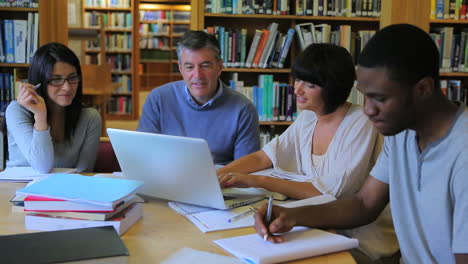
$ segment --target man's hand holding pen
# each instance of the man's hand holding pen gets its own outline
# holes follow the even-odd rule
[[[281,235],[276,235],[273,233],[282,233],[290,231],[296,224],[296,219],[293,212],[295,208],[286,208],[278,206],[271,206],[271,213],[270,224],[267,224],[266,218],[268,209],[268,204],[264,204],[256,213],[254,217],[255,221],[255,227],[256,231],[262,238],[266,236],[268,241],[275,243],[279,243],[284,242],[284,237]]]

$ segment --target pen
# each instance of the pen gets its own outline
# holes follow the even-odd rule
[[[34,90],[38,89],[41,85],[41,83],[38,84],[33,87]]]
[[[267,213],[265,219],[265,223],[268,229],[269,223],[270,225],[272,210],[273,200],[273,196],[271,195],[270,194],[268,201]],[[268,237],[268,231],[267,229],[267,233],[264,235],[263,240],[266,241]]]
[[[228,220],[229,223],[231,223],[240,219],[249,215],[250,215],[250,214],[255,212],[255,208],[251,207],[250,206],[249,210],[239,214],[229,219]]]

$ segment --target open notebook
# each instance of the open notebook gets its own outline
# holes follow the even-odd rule
[[[341,235],[334,234],[324,231],[316,229],[309,229],[302,227],[295,227],[292,231],[285,234],[286,241],[282,243],[272,243],[268,241],[264,241],[258,234],[253,234],[216,240],[214,242],[238,258],[248,263],[265,264],[277,263],[299,259],[341,251],[357,247],[359,243],[357,239],[351,239]]]

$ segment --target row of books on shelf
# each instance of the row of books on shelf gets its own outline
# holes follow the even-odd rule
[[[10,101],[15,99],[17,94],[18,94],[19,84],[21,82],[17,82],[13,73],[0,73],[0,109],[4,109],[2,108],[10,102]]]
[[[131,69],[131,55],[129,54],[115,54],[111,55],[107,54],[106,57],[106,63],[111,65],[112,67],[112,71],[130,71]]]
[[[227,67],[254,68],[283,68],[290,49],[295,30],[290,28],[285,34],[278,30],[278,23],[273,22],[264,30],[256,29],[249,49],[247,51],[247,29],[244,28],[240,29],[239,28],[233,29],[220,26],[209,27],[205,28],[207,32],[216,36],[219,42],[221,51],[221,56],[224,62]]]
[[[139,43],[140,49],[164,49],[168,50],[170,47],[170,43],[169,38],[165,37],[157,36],[142,36],[140,37],[140,41]]]
[[[298,0],[294,1],[284,0],[206,0],[205,11],[208,13],[245,14],[290,15],[291,14],[309,16],[322,16],[345,17],[380,17],[381,9],[381,0]]]
[[[130,93],[132,92],[132,88],[131,79],[129,75],[125,74],[112,74],[112,82],[115,83],[119,84],[119,85],[114,91],[114,93]]]
[[[468,72],[468,29],[464,29],[460,32],[455,33],[453,27],[445,27],[437,28],[437,27],[431,29],[430,35],[435,42],[439,50],[440,72]]]
[[[463,20],[467,19],[467,10],[468,0],[431,0],[431,4],[430,19],[446,19],[459,20]]]
[[[87,28],[100,28],[101,24],[101,18],[102,16],[103,23],[106,28],[113,29],[132,29],[132,14],[128,12],[113,12],[108,14],[100,12],[93,11],[91,12],[85,12],[83,19],[84,26]]]
[[[296,30],[300,46],[302,50],[311,44],[316,43],[330,43],[344,47],[348,50],[356,62],[362,50],[369,40],[375,34],[376,30],[359,30],[355,32],[351,31],[351,26],[347,25],[339,25],[334,28],[328,24],[301,23],[296,25]]]
[[[262,74],[258,76],[258,84],[250,87],[244,86],[243,81],[236,80],[236,74],[233,74],[234,80],[229,81],[229,86],[242,94],[252,101],[256,108],[260,121],[294,121],[297,116],[296,103],[293,86],[285,83],[281,83],[273,80],[273,75],[267,74]]]
[[[449,100],[457,102],[463,102],[468,103],[468,91],[467,87],[464,86],[461,80],[453,79],[441,79],[440,82],[440,87]]]
[[[0,7],[11,7],[30,8],[38,8],[39,4],[38,5],[39,0],[0,0]]]
[[[39,39],[38,31],[39,17],[37,12],[28,12],[28,20],[12,20],[8,19],[0,20],[0,63],[30,63],[31,58],[38,46],[38,37]]]
[[[169,34],[170,26],[169,24],[159,23],[146,23],[144,24],[140,24],[139,27],[139,32],[141,35],[156,34],[167,35]]]
[[[48,231],[103,226],[113,226],[118,233],[122,234],[138,220],[143,216],[142,199],[136,195],[136,190],[142,186],[144,182],[131,180],[83,176],[74,174],[52,174],[46,178],[28,185],[21,189],[17,190],[16,195],[11,202],[15,204],[23,204],[23,209],[26,213],[25,222],[26,229]]]
[[[143,60],[153,60],[164,61],[168,61],[171,59],[171,55],[169,50],[148,49],[147,49],[144,49],[140,51],[140,59]]]
[[[94,8],[92,7],[109,8],[127,8],[131,7],[130,2],[131,4],[131,0],[82,0],[84,1],[84,5],[87,9],[87,7]]]
[[[131,51],[132,47],[132,35],[129,33],[123,32],[125,33],[111,33],[105,34],[105,47],[106,51]]]
[[[131,97],[123,96],[114,96],[112,97],[111,97],[107,104],[107,112],[110,114],[122,115],[131,114],[132,112],[132,104]]]
[[[140,21],[144,21],[149,22],[149,21],[160,22],[169,21],[188,22],[190,19],[190,12],[188,11],[166,10],[140,10]]]

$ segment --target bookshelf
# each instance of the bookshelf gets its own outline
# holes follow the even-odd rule
[[[441,2],[432,6],[427,7],[424,12],[430,20],[427,22],[429,32],[439,48],[441,65],[440,66],[440,85],[443,91],[450,100],[468,102],[468,47],[466,43],[468,39],[468,23],[466,11],[466,6],[462,8],[460,0],[460,5],[452,5],[448,8],[444,8],[445,2]]]
[[[325,24],[330,25],[331,30],[337,30],[343,25],[347,26],[352,35],[356,34],[360,31],[376,31],[382,26],[381,19],[378,14],[373,12],[367,16],[357,16],[354,10],[354,16],[350,13],[351,9],[338,16],[331,16],[319,15],[313,12],[309,15],[296,15],[296,1],[288,1],[289,12],[283,12],[283,14],[278,14],[274,10],[269,14],[271,12],[255,13],[256,11],[246,11],[252,13],[248,14],[244,11],[233,14],[232,10],[230,14],[219,12],[212,12],[206,7],[211,5],[211,9],[215,5],[214,0],[205,0],[194,0],[191,2],[193,15],[192,19],[191,28],[197,30],[203,30],[209,27],[221,26],[227,28],[243,28],[247,29],[246,46],[248,51],[253,40],[255,31],[265,29],[274,22],[278,24],[278,32],[285,34],[291,28],[296,29],[296,25],[306,23],[313,23],[314,25]],[[258,80],[258,75],[272,75],[275,82],[284,83],[293,86],[293,80],[290,74],[290,68],[295,58],[300,51],[300,47],[296,31],[293,36],[292,43],[283,68],[268,67],[264,68],[256,68],[234,67],[226,65],[220,78],[228,84],[230,80],[235,79],[242,80],[245,86],[250,86],[259,85]],[[274,121],[266,119],[260,122],[262,134],[266,133],[272,136],[282,133],[292,122],[288,120],[286,121]],[[382,4],[388,1],[382,0]],[[383,5],[381,11],[384,12]]]
[[[178,64],[176,50],[177,41],[190,27],[190,5],[186,4],[161,4],[145,3],[142,1],[139,6],[139,26],[140,68],[139,74],[141,86],[140,91],[149,91],[156,87],[172,81],[183,79],[178,70]]]
[[[0,61],[0,98],[2,106],[15,98],[17,83],[23,80],[27,80],[27,76],[29,64],[29,59],[37,48],[46,43],[53,41],[67,43],[68,39],[66,24],[66,14],[57,11],[66,8],[67,0],[50,1],[42,0],[38,1],[12,1],[0,3],[0,25],[2,34],[5,32],[4,20],[18,20],[25,24],[24,33],[32,40],[31,45],[27,45],[30,40],[26,39],[24,49],[14,49],[19,45],[14,45],[10,52],[15,55],[20,54],[18,57],[13,56],[13,62],[7,61],[5,44],[10,38],[6,38],[4,34],[0,40],[0,44],[4,52],[5,58]],[[21,63],[15,62],[20,57]],[[10,33],[14,35],[15,31]]]
[[[113,1],[101,1],[81,0],[81,13],[83,29],[93,29],[99,31],[98,37],[93,40],[88,40],[84,42],[82,53],[84,58],[84,64],[110,64],[112,67],[112,82],[117,84],[117,88],[115,89],[106,105],[105,120],[132,120],[138,118],[139,81],[137,77],[138,72],[137,70],[139,51],[134,43],[138,41],[136,21],[137,22],[137,0]]]

